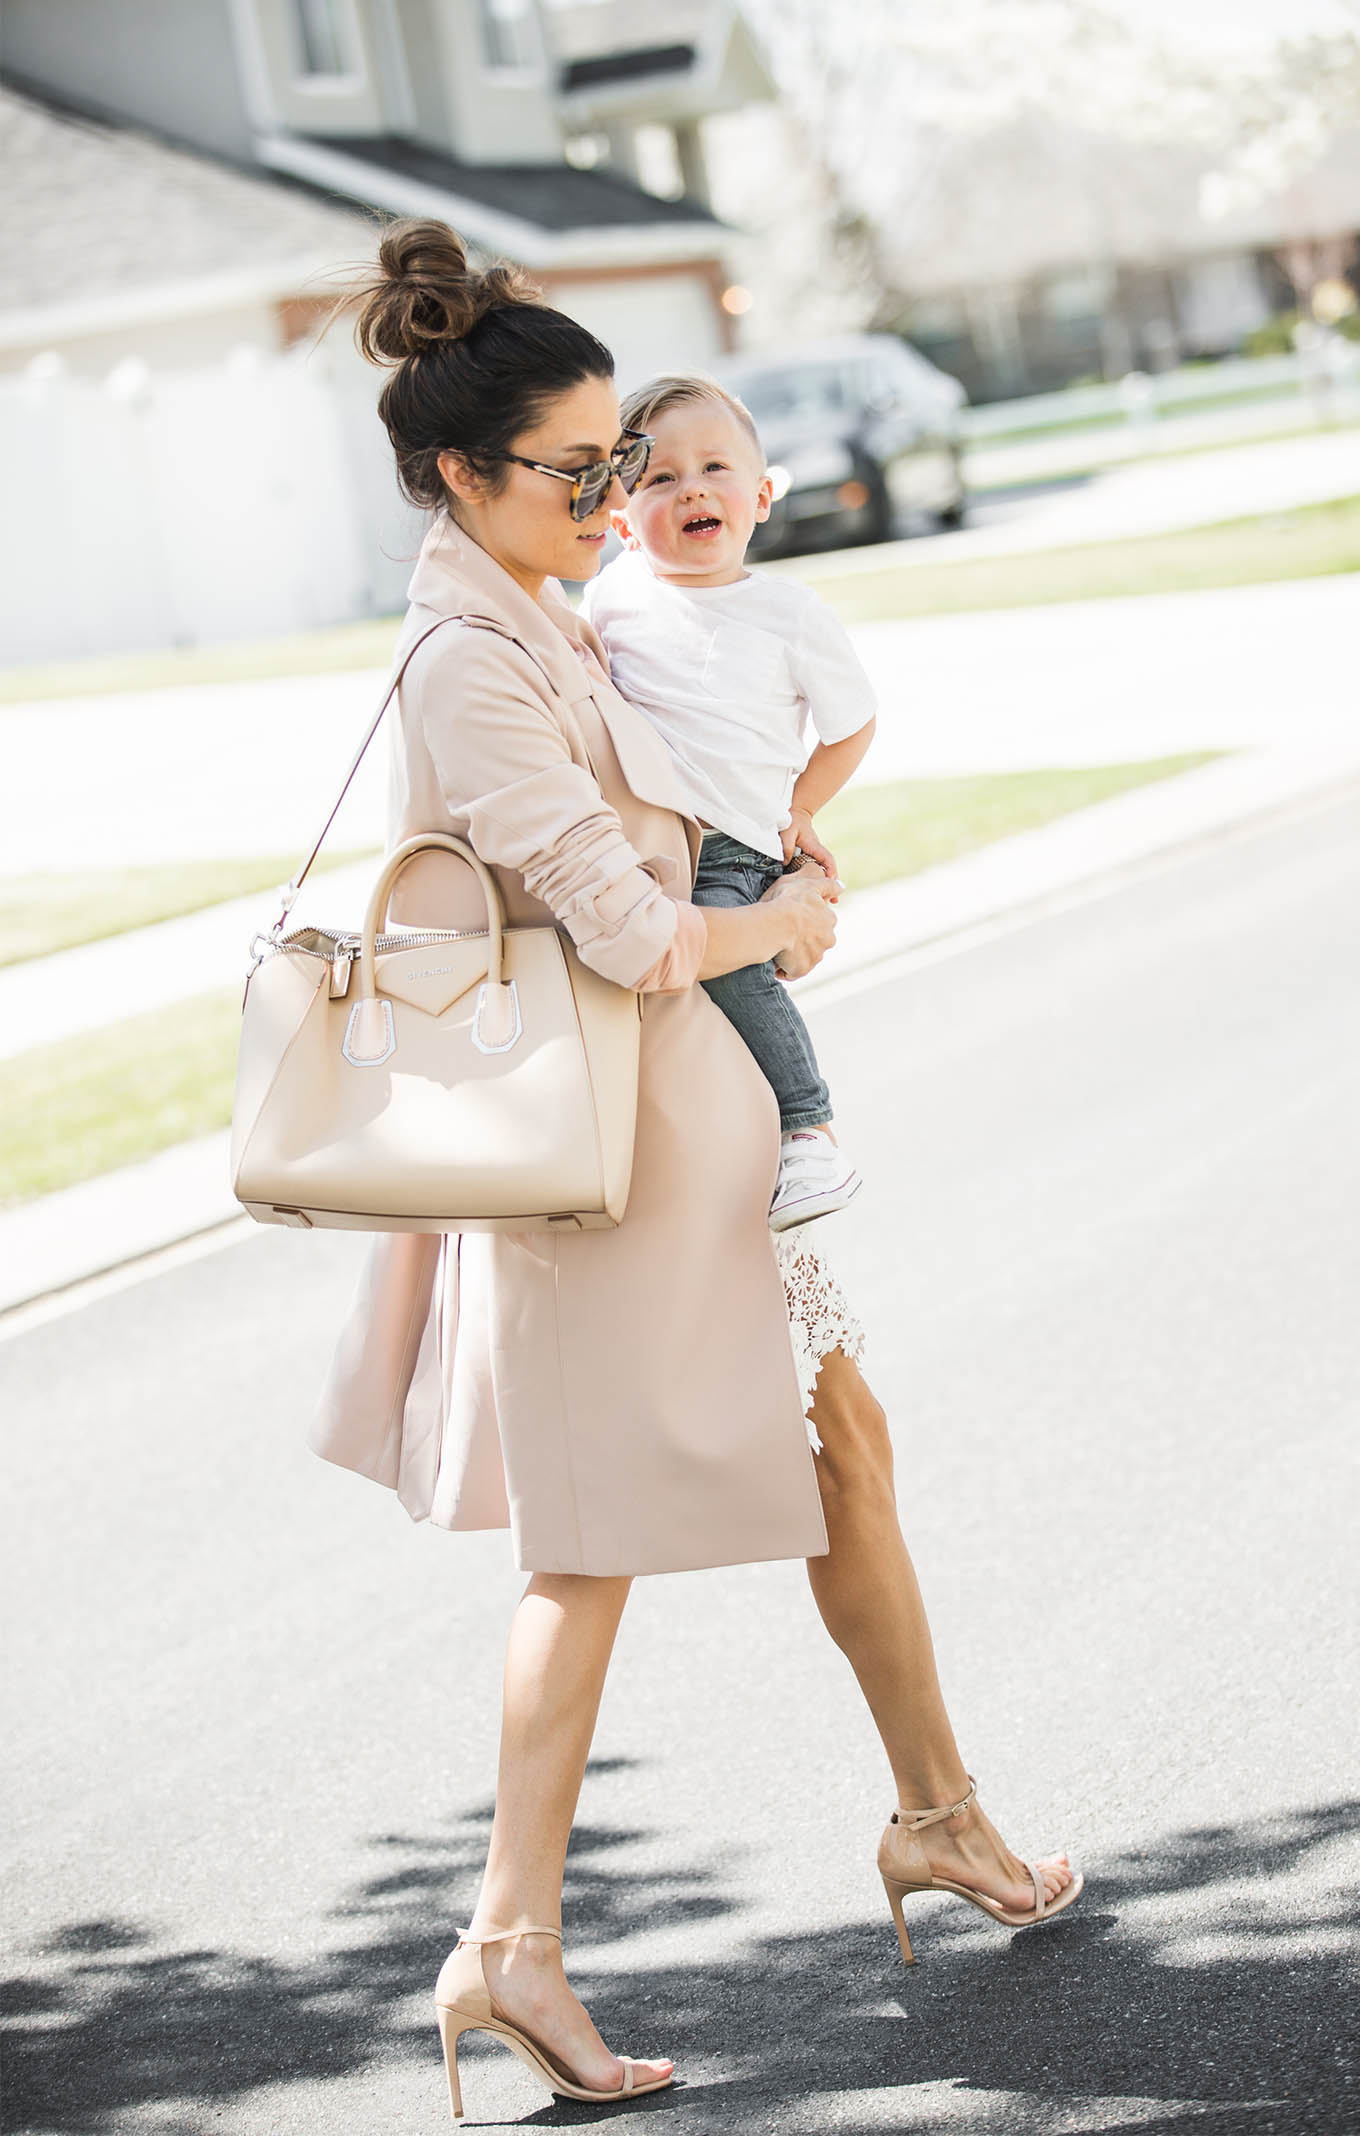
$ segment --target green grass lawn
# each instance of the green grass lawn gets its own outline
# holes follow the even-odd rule
[[[240,987],[233,987],[0,1062],[0,1206],[11,1206],[145,1157],[229,1122],[241,1001]],[[858,888],[911,873],[1138,785],[1187,770],[1207,760],[1200,755],[1082,769],[1060,769],[941,780],[914,780],[850,791],[819,818],[849,887]]]
[[[147,1157],[164,1148],[223,1125],[229,1121],[241,1007],[240,986],[188,1001],[0,1062],[0,1206],[10,1206]]]
[[[177,863],[138,868],[0,880],[0,966],[97,940],[286,883],[300,857],[295,854],[244,859]],[[324,854],[314,863],[314,872],[323,872],[363,856],[348,851]]]
[[[1221,587],[1349,573],[1360,569],[1360,498],[1352,498],[1178,532],[1032,553],[917,565],[910,563],[839,574],[813,569],[808,581],[847,623]],[[797,562],[780,567],[798,576]]]

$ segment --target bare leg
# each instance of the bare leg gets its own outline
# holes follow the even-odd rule
[[[507,1649],[497,1798],[486,1870],[471,1932],[560,1924],[565,1856],[612,1648],[630,1584],[627,1579],[535,1574],[514,1616]],[[607,2090],[621,2081],[622,2070],[566,1981],[559,1942],[532,1936],[483,1948],[483,1966],[497,2011],[544,2042],[556,2059],[588,2086]],[[639,2076],[665,2073],[670,2063],[639,2064]]]
[[[881,1736],[898,1791],[898,1808],[906,1812],[957,1802],[969,1785],[941,1693],[927,1617],[897,1513],[891,1445],[884,1414],[855,1365],[837,1350],[824,1361],[811,1415],[824,1445],[816,1465],[830,1545],[826,1556],[807,1560],[811,1588],[825,1626],[851,1664]],[[1004,1844],[976,1804],[961,1816],[931,1827],[920,1836],[935,1874],[949,1874],[1019,1910],[1033,1907],[1033,1890],[1023,1866]],[[1072,1880],[1065,1856],[1043,1864],[1050,1898]]]

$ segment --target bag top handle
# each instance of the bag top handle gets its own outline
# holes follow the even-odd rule
[[[500,892],[488,868],[466,842],[448,833],[430,832],[413,835],[398,846],[386,861],[371,894],[362,930],[358,995],[361,1000],[376,994],[376,938],[384,929],[388,902],[399,873],[423,851],[440,851],[449,853],[471,865],[486,900],[488,924],[488,955],[487,984],[499,986],[502,982],[504,910]]]

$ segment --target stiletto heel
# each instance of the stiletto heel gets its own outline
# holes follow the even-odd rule
[[[560,1928],[525,1927],[472,1938],[464,1935],[443,1965],[435,1989],[436,2014],[443,2048],[453,2119],[461,2119],[464,2112],[457,2063],[458,2041],[465,2031],[480,2030],[500,2039],[552,2092],[590,2103],[609,2103],[665,2088],[673,2082],[673,2070],[661,2077],[639,2078],[635,2062],[627,2056],[617,2057],[623,2067],[620,2085],[607,2091],[586,2087],[556,2061],[549,2049],[532,2035],[495,2014],[481,1956],[483,1945],[533,1934],[548,1935],[562,1941]]]
[[[456,2121],[464,2116],[457,2062],[457,2043],[464,2026],[451,2010],[437,2004],[436,2010],[447,2075],[452,2117]]]
[[[898,1884],[884,1874],[883,1880],[897,1932],[905,1966],[911,1966],[917,1963],[910,1941],[905,1921],[902,1900],[908,1887]]]
[[[1025,1863],[1035,1892],[1034,1909],[1023,1913],[1008,1909],[984,1893],[950,1879],[934,1877],[918,1835],[930,1825],[961,1815],[976,1799],[976,1786],[971,1777],[967,1795],[955,1804],[910,1814],[894,1812],[880,1842],[878,1864],[895,1922],[905,1966],[917,1963],[906,1929],[902,1901],[909,1895],[939,1892],[962,1898],[1005,1927],[1020,1929],[1054,1919],[1077,1899],[1085,1882],[1080,1872],[1073,1872],[1070,1883],[1054,1898],[1049,1900],[1039,1867]]]

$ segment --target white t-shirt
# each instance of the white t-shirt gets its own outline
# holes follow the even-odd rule
[[[872,687],[841,623],[814,592],[792,579],[752,573],[734,584],[708,588],[677,587],[657,580],[642,555],[626,550],[586,587],[582,611],[604,641],[616,686],[653,724],[672,752],[690,811],[702,822],[773,858],[783,857],[779,832],[789,824],[792,788],[809,755],[804,734],[809,717],[818,739],[831,744],[858,732],[877,711]]]

